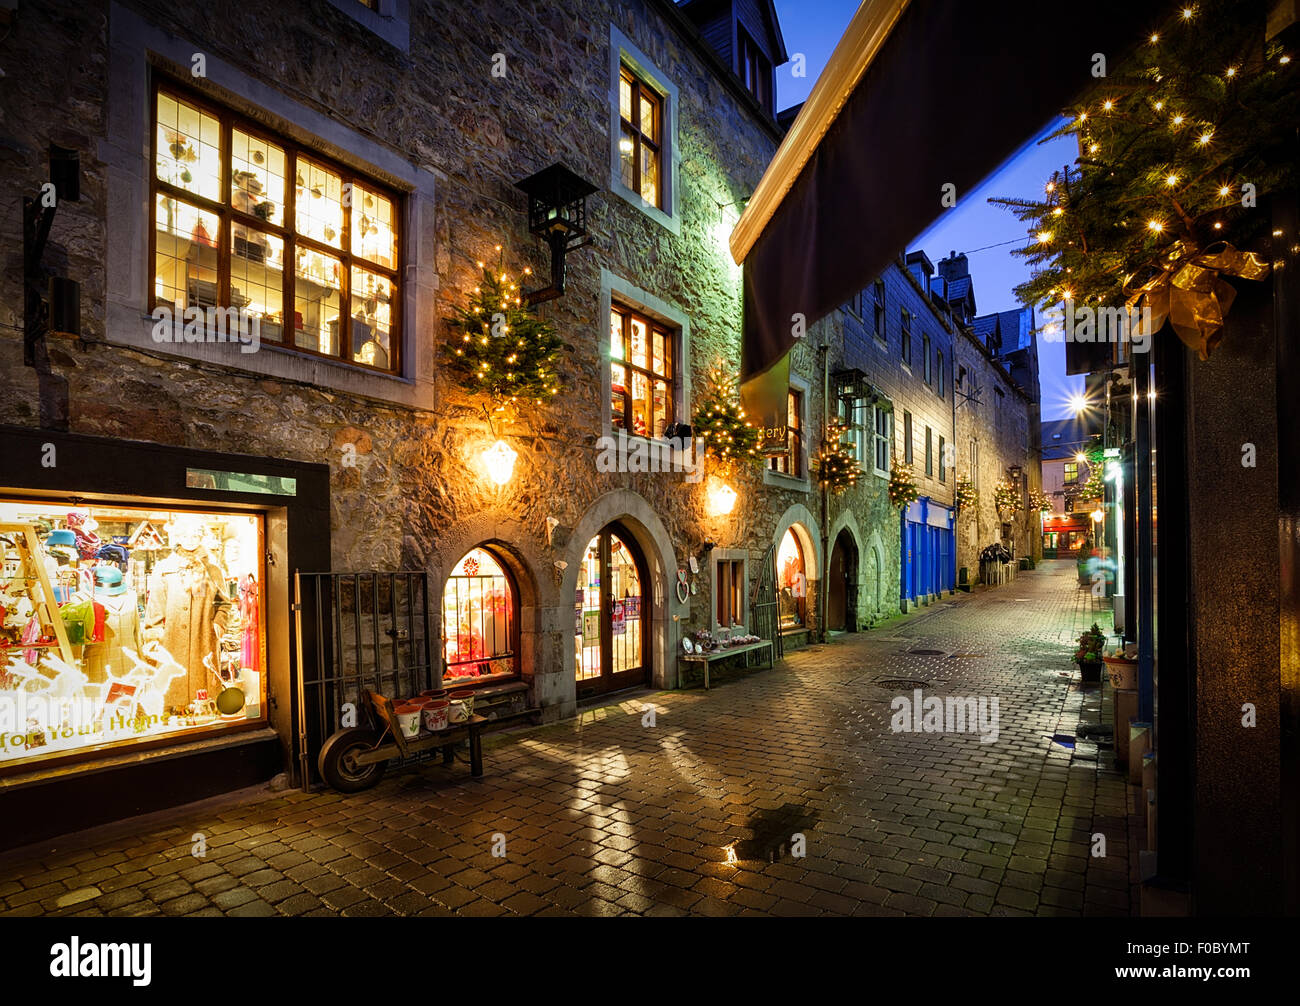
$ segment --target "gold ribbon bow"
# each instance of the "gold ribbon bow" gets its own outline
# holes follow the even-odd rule
[[[1162,272],[1139,288],[1126,302],[1131,317],[1143,300],[1151,313],[1150,330],[1140,334],[1153,335],[1168,319],[1181,341],[1206,361],[1222,337],[1222,328],[1235,296],[1235,289],[1222,278],[1226,275],[1257,281],[1265,279],[1270,271],[1270,265],[1253,252],[1243,252],[1226,242],[1216,242],[1201,252],[1189,256],[1181,243],[1175,245]]]

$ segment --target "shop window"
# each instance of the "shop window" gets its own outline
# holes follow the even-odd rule
[[[0,766],[64,756],[84,756],[133,744],[219,732],[265,719],[265,665],[264,530],[261,515],[152,508],[146,505],[98,503],[73,509],[51,502],[0,500]]]
[[[769,470],[799,478],[803,478],[803,452],[802,421],[803,393],[799,389],[790,388],[787,396],[786,451],[769,459]]]
[[[154,239],[151,269],[152,310],[162,306],[183,323],[187,309],[202,309],[209,326],[216,317],[245,331],[256,324],[260,341],[386,371],[397,371],[400,340],[398,194],[165,82],[155,91],[154,168],[151,181]]]
[[[792,529],[787,529],[781,541],[777,554],[777,567],[779,590],[780,623],[783,630],[800,628],[806,625],[806,611],[807,589],[806,568],[802,545]]]
[[[588,694],[645,683],[648,670],[644,631],[646,612],[642,603],[647,601],[642,587],[644,562],[638,550],[613,524],[589,541],[579,573],[575,605],[575,676],[581,693]]]
[[[619,101],[620,133],[618,143],[621,180],[625,187],[656,208],[662,208],[662,98],[625,64],[620,71]]]
[[[611,423],[613,428],[644,437],[663,438],[666,426],[674,422],[675,377],[674,360],[675,346],[678,336],[676,332],[616,302],[611,309],[610,324],[611,390]]]
[[[513,676],[518,673],[518,631],[516,619],[516,590],[510,575],[494,555],[483,548],[475,548],[457,562],[444,588],[442,625],[444,668],[443,677],[445,683]]]
[[[715,597],[715,625],[720,628],[729,628],[736,625],[744,625],[746,621],[746,588],[745,559],[720,559],[716,561],[714,589]]]

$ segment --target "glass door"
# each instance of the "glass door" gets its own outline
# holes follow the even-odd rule
[[[579,698],[647,683],[649,669],[643,627],[648,621],[643,585],[646,581],[643,559],[628,536],[616,525],[610,525],[588,543],[579,574],[575,604],[575,671]]]

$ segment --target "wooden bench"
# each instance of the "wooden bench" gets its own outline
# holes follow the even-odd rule
[[[771,640],[761,640],[758,642],[722,648],[703,653],[681,654],[678,659],[685,662],[702,664],[704,671],[704,686],[707,691],[710,687],[710,665],[714,662],[741,654],[746,655],[746,667],[751,666],[750,654],[766,648],[768,657],[766,665],[770,668],[774,666],[773,645]]]

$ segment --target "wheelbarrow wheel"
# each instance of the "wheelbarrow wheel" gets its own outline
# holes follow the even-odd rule
[[[335,790],[346,793],[360,792],[376,785],[384,774],[388,763],[384,761],[358,766],[353,761],[354,756],[373,749],[378,739],[374,731],[361,728],[354,728],[336,732],[328,738],[321,750],[318,760],[318,769],[323,780]]]

